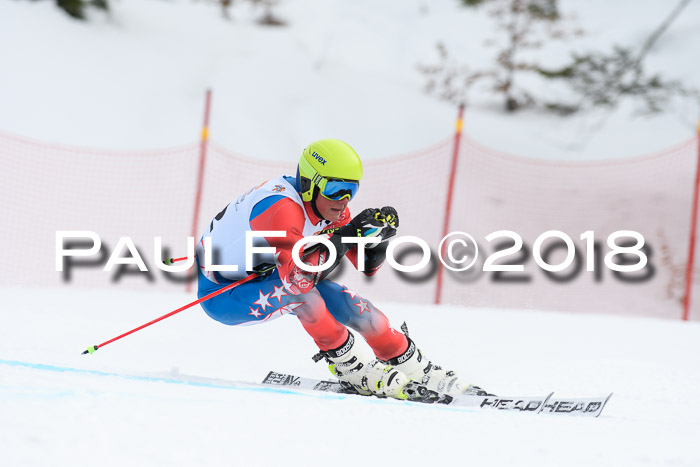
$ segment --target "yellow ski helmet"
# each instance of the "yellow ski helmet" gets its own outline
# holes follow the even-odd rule
[[[297,174],[298,187],[304,201],[311,201],[314,196],[315,188],[318,187],[321,195],[331,200],[352,199],[356,194],[359,188],[359,182],[363,175],[361,160],[355,151],[348,144],[336,139],[323,139],[312,143],[304,150],[299,160]]]

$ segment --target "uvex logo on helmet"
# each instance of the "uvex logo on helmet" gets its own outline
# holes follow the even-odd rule
[[[313,157],[318,160],[321,164],[321,165],[325,165],[326,161],[323,157],[321,157],[316,151],[312,152],[312,157]]]

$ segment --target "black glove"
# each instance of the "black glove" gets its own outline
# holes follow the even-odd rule
[[[369,208],[364,210],[354,217],[349,224],[339,229],[337,234],[342,237],[376,237],[381,235],[381,232],[385,226],[384,220],[380,210],[373,208]]]
[[[396,211],[393,207],[387,206],[380,209],[372,208],[365,209],[352,219],[350,223],[334,232],[341,237],[378,237],[383,241],[395,235],[399,222],[398,215]],[[374,245],[367,245],[371,248]]]
[[[398,213],[393,207],[387,206],[380,209],[372,208],[367,208],[354,217],[348,224],[342,227],[323,231],[320,233],[334,233],[329,239],[336,249],[337,257],[334,266],[320,273],[318,280],[324,280],[338,264],[340,260],[353,245],[346,243],[342,243],[342,237],[373,237],[382,239],[382,243],[370,244],[366,245],[366,250],[378,248],[377,254],[368,253],[370,266],[366,273],[372,273],[376,271],[384,260],[387,245],[383,241],[394,236],[399,225]]]
[[[392,237],[396,235],[397,229],[399,226],[399,218],[396,209],[390,206],[386,206],[380,209],[380,213],[383,218],[386,225],[383,233],[382,234],[382,241]]]

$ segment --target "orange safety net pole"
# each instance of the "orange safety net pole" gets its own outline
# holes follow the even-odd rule
[[[698,126],[698,136],[697,140],[698,148],[698,163],[696,169],[696,177],[695,182],[691,216],[690,239],[688,258],[686,272],[686,281],[685,294],[683,300],[683,311],[682,320],[687,321],[689,318],[693,273],[695,251],[696,231],[697,224],[698,202],[700,187],[700,120]]]
[[[451,215],[451,211],[455,177],[456,175],[459,150],[463,126],[463,122],[464,104],[460,104],[459,108],[455,131],[453,151],[446,203],[442,239],[449,233],[449,222]],[[438,259],[437,280],[436,287],[435,304],[440,304],[442,291],[443,266],[442,262]],[[443,245],[443,251],[440,252],[440,256],[443,256],[445,245]]]
[[[200,153],[196,190],[196,194],[191,232],[191,236],[197,239],[197,230],[203,184],[203,179],[205,167],[206,154],[208,142],[209,130],[209,121],[211,102],[211,89],[207,89],[206,94],[205,103],[204,122],[201,134]],[[191,282],[187,280],[186,287],[186,291],[191,292]]]

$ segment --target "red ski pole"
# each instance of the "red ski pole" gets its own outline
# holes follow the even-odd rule
[[[188,304],[166,314],[138,327],[98,345],[88,347],[88,349],[82,352],[82,355],[93,353],[102,347],[156,323],[198,304],[210,299],[224,292],[232,289],[255,278],[259,277],[273,270],[276,266],[273,266],[266,269],[253,273],[242,279],[226,286]]]

